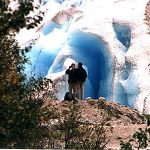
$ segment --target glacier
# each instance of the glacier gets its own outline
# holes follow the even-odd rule
[[[85,83],[85,97],[91,97],[95,99],[102,97],[110,101],[112,101],[137,109],[142,113],[150,113],[150,65],[149,67],[150,61],[150,34],[145,19],[145,10],[149,0],[43,0],[39,1],[37,0],[40,5],[40,9],[45,12],[45,14],[42,22],[37,28],[30,30],[23,29],[17,36],[17,39],[22,47],[29,45],[30,41],[34,41],[35,44],[32,45],[32,50],[27,55],[30,59],[30,64],[26,64],[26,71],[27,76],[44,77],[52,79],[56,84],[57,91],[55,96],[62,101],[64,96],[68,90],[67,77],[64,72],[72,62],[76,63],[80,61],[83,63],[84,67],[87,71],[88,77]]]

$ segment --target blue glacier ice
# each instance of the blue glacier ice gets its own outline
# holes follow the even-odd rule
[[[30,61],[27,65],[26,63],[26,70],[25,70],[28,77],[35,76],[36,78],[39,77],[44,77],[47,73],[54,60],[56,56],[56,54],[55,53],[51,53],[51,51],[42,50],[44,49],[41,47],[39,47],[35,45],[33,47],[32,45],[32,49],[31,52],[27,53],[27,57],[31,60]],[[59,52],[59,49],[58,50]]]
[[[117,80],[113,81],[116,74],[115,61],[114,57],[111,53],[106,41],[104,41],[104,38],[99,35],[82,31],[78,29],[70,30],[69,26],[74,23],[74,19],[69,25],[66,21],[62,24],[59,24],[53,21],[46,22],[41,28],[39,38],[36,43],[32,46],[32,50],[27,55],[30,59],[31,64],[26,64],[26,73],[30,76],[34,75],[37,77],[45,77],[49,73],[56,73],[64,71],[64,64],[65,60],[69,58],[77,62],[82,62],[87,69],[88,73],[88,78],[85,84],[85,97],[89,96],[95,99],[100,97],[104,97],[108,100],[112,100],[119,103],[133,107],[136,96],[138,95],[137,80],[136,76],[133,71],[133,66],[130,62],[125,59],[124,65],[122,63],[119,71]],[[124,56],[129,49],[131,42],[131,28],[127,24],[123,24],[116,22],[112,22],[112,27],[116,36],[116,39],[122,44],[124,48],[120,48]],[[73,4],[77,7],[82,7],[86,5],[86,1],[80,0],[64,1],[66,0],[53,0],[61,6],[66,7],[69,5]],[[57,65],[51,68],[60,53],[63,49],[66,44],[70,49],[70,54],[65,54],[61,53],[61,59]],[[47,41],[47,43],[39,44],[40,38],[44,37]],[[58,42],[56,47],[50,47],[50,45],[54,44],[53,39]],[[59,33],[64,32],[66,37],[59,37]],[[49,1],[43,1],[43,5],[47,3]],[[57,36],[54,34],[57,30]],[[58,41],[60,40],[64,41],[59,43]],[[61,92],[63,97],[65,93]],[[53,37],[50,39],[49,37]]]
[[[116,36],[118,39],[126,48],[125,53],[127,51],[130,46],[131,40],[131,28],[126,24],[122,24],[114,22],[113,25],[114,30],[116,34]]]
[[[88,69],[88,77],[91,83],[93,89],[93,93],[90,97],[97,98],[101,96],[108,98],[110,98],[111,90],[112,76],[113,68],[113,64],[111,56],[107,49],[103,40],[99,37],[91,34],[87,34],[80,31],[75,31],[71,33],[70,34],[68,38],[68,43],[72,48],[73,46],[73,55],[76,55],[76,60],[77,62],[81,61]],[[85,90],[85,94],[86,96],[86,92]]]

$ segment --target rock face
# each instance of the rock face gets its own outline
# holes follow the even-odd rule
[[[82,100],[77,101],[80,108],[81,116],[81,123],[86,124],[100,124],[107,118],[107,123],[104,125],[109,126],[122,126],[139,125],[146,125],[146,120],[143,115],[140,115],[138,111],[134,109],[129,109],[131,108],[113,102],[109,102],[104,99],[101,99],[101,98],[97,100],[94,99]],[[46,102],[48,106],[52,106],[58,110],[60,114],[66,109],[68,109],[68,106],[73,102],[69,101],[59,101],[53,100],[55,101],[49,100],[46,101]],[[110,116],[111,117],[106,118],[108,117],[106,116]],[[60,116],[62,116],[61,114]]]
[[[137,110],[134,110],[119,104],[113,102],[109,102],[107,101],[103,98],[101,98],[97,100],[89,98],[90,99],[79,101],[78,100],[78,105],[80,108],[81,116],[80,120],[82,125],[83,124],[91,125],[96,124],[100,124],[104,123],[105,119],[106,114],[110,114],[110,119],[107,119],[107,122],[105,122],[105,126],[107,130],[106,133],[106,138],[110,140],[107,145],[107,149],[115,150],[119,150],[120,144],[121,139],[127,141],[131,138],[134,133],[140,128],[144,129],[146,126],[144,117],[139,114]],[[55,108],[60,113],[59,116],[63,116],[65,115],[61,115],[64,110],[68,110],[68,106],[73,102],[54,100],[54,101],[46,99],[46,104],[50,109],[50,107]],[[56,123],[57,125],[57,120]]]
[[[57,97],[62,100],[67,90],[67,76],[65,76],[65,71],[72,62],[82,61],[88,73],[88,78],[85,84],[85,96],[95,98],[102,96],[111,101],[117,102],[137,109],[142,113],[150,113],[150,56],[150,51],[149,16],[149,8],[150,6],[148,0],[96,0],[90,0],[84,1],[80,0],[60,1],[55,0],[51,1],[50,0],[41,7],[48,10],[45,16],[45,22],[41,27],[37,34],[39,35],[38,39],[34,47],[31,55],[33,66],[33,68],[28,67],[27,71],[34,70],[39,75],[45,76],[54,80],[56,79],[59,83]],[[68,10],[72,4],[75,6],[75,10],[81,13],[76,13],[68,19],[62,18],[61,25],[57,23],[56,19],[61,17],[56,15],[63,10]],[[48,17],[52,19],[53,17],[53,20],[48,19]],[[35,56],[38,58],[35,61]],[[63,18],[62,12],[61,14]]]
[[[122,105],[116,104],[118,103],[109,102],[105,100],[100,98],[98,101],[98,108],[109,113],[115,118],[116,118],[118,123],[120,122],[120,123],[125,125],[134,124],[141,124],[145,122],[144,117],[140,115],[138,111],[136,110],[132,110],[128,107],[126,107]]]

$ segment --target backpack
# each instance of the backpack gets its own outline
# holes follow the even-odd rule
[[[67,91],[64,97],[64,101],[70,101],[74,100],[74,96],[68,92]]]

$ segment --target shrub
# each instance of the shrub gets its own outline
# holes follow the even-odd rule
[[[130,150],[137,148],[135,149],[139,149],[138,150],[142,148],[143,149],[144,147],[144,149],[148,147],[148,144],[150,136],[150,126],[149,121],[150,117],[149,115],[145,115],[145,117],[147,120],[147,127],[145,129],[139,128],[139,130],[135,132],[130,140],[126,142],[122,141],[120,143],[120,149],[123,150],[128,150],[132,149]]]

